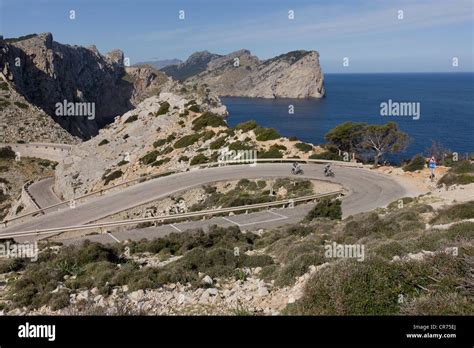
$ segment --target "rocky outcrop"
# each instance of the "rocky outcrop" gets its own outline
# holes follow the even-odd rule
[[[100,54],[96,47],[92,46],[88,48],[61,44],[54,41],[50,32],[38,35],[31,35],[22,38],[5,40],[2,44],[3,52],[0,58],[0,69],[11,84],[28,102],[40,108],[70,133],[83,139],[87,139],[97,134],[99,129],[115,117],[124,113],[133,108],[136,101],[143,100],[140,96],[144,91],[144,86],[151,86],[155,88],[158,83],[169,81],[162,73],[149,69],[142,72],[132,80],[127,79],[127,72],[123,64],[124,60],[123,52],[119,50],[113,50],[104,56]],[[56,104],[65,101],[75,103],[86,103],[93,104],[95,109],[95,117],[73,116],[56,116]]]
[[[179,84],[167,87],[172,90],[178,88],[174,93],[162,92],[158,95],[154,95],[144,100],[134,109],[116,118],[114,122],[101,129],[97,136],[73,148],[68,157],[58,163],[56,169],[55,192],[68,199],[102,187],[106,185],[106,177],[112,173],[121,171],[120,180],[127,180],[136,178],[140,176],[173,168],[178,168],[188,165],[179,158],[184,155],[190,159],[197,154],[197,150],[202,147],[207,148],[207,155],[209,143],[215,140],[211,137],[205,140],[200,140],[191,146],[184,148],[174,148],[172,143],[185,136],[194,133],[192,120],[199,116],[202,112],[209,111],[217,113],[223,118],[226,114],[226,109],[216,96],[207,94],[200,95],[196,94],[179,95]],[[200,113],[187,110],[192,100],[200,109]],[[153,159],[156,163],[140,160],[144,155],[154,154]],[[118,181],[110,181],[111,185]],[[157,145],[158,140],[163,141]]]
[[[81,141],[80,139],[71,135],[40,108],[28,102],[23,96],[19,94],[5,78],[1,72],[0,74],[0,141],[4,143],[31,142],[61,143],[66,144],[75,144]]]
[[[306,98],[311,97],[320,98],[324,96],[324,79],[319,62],[319,54],[315,51],[294,51],[266,60],[260,60],[248,50],[240,50],[224,56],[212,55],[207,52],[205,54],[201,52],[194,54],[184,63],[176,67],[169,67],[161,70],[176,79],[185,80],[186,84],[207,85],[214,92],[220,96],[233,96],[275,98]]]

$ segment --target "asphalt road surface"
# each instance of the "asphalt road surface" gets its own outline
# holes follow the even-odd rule
[[[0,229],[0,233],[15,232],[30,230],[86,224],[106,217],[139,205],[147,203],[193,187],[217,181],[259,178],[284,177],[290,176],[291,164],[258,164],[253,167],[246,165],[237,165],[193,170],[147,181],[126,188],[122,190],[91,198],[85,202],[78,202],[75,208],[65,208],[32,218],[28,221]],[[305,173],[297,177],[313,179],[325,180],[341,184],[348,192],[343,199],[342,208],[344,217],[357,213],[372,210],[378,207],[382,207],[395,200],[407,195],[408,190],[391,177],[362,168],[342,167],[334,166],[335,178],[324,178],[323,171],[324,166],[319,164],[307,164],[302,166]],[[50,195],[51,185],[47,186],[47,182],[36,187],[34,193],[37,200],[51,198],[42,198]]]

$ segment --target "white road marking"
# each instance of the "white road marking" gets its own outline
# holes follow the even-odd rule
[[[177,227],[173,224],[169,224],[169,226],[170,226],[179,232],[182,232],[182,230]]]
[[[242,225],[225,217],[220,217],[223,219],[234,224],[238,226],[242,226]]]
[[[111,232],[107,232],[107,236],[108,235],[117,242],[120,243],[121,243],[121,241],[110,233]]]
[[[288,217],[282,214],[277,213],[272,210],[269,210],[269,212],[282,218],[286,218],[284,219],[288,218]]]
[[[259,221],[243,224],[239,224],[239,226],[247,226],[257,224],[276,221],[287,219],[287,217],[281,217],[279,218],[271,219],[267,220]]]
[[[277,221],[281,220],[288,219],[288,217],[278,213],[272,212],[274,211],[268,211],[271,213],[278,216],[278,218],[265,220],[258,221],[242,224],[229,219],[225,217],[220,217],[223,219],[236,225],[240,227],[253,225],[263,223]]]

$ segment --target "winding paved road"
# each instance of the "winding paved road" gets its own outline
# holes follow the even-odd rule
[[[83,203],[77,203],[76,208],[65,208],[32,218],[28,221],[0,229],[0,233],[11,232],[86,224],[142,204],[150,202],[193,187],[213,182],[226,180],[279,177],[285,177],[289,176],[291,164],[259,164],[253,167],[246,165],[237,165],[193,170],[155,179],[134,185],[117,192],[112,192],[102,196],[94,197]],[[407,195],[407,190],[393,179],[392,177],[361,168],[335,167],[336,177],[328,179],[323,176],[323,165],[317,164],[302,165],[305,175],[299,177],[324,180],[342,184],[348,193],[343,199],[342,209],[344,217],[360,212],[373,210],[378,207],[382,207],[399,198]],[[36,195],[42,195],[42,190],[51,190],[46,184],[37,187]],[[50,192],[44,191],[45,196]]]
[[[43,208],[54,205],[61,202],[61,201],[53,191],[52,189],[54,185],[54,177],[48,177],[31,184],[28,189],[29,193],[33,196],[36,202],[40,208]]]

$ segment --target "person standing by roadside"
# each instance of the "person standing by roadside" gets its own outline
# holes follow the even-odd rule
[[[428,165],[430,172],[430,179],[432,182],[435,176],[434,172],[436,167],[436,160],[434,156],[432,156],[429,161]]]

